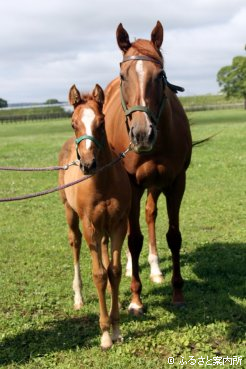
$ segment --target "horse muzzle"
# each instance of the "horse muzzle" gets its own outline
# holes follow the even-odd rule
[[[148,152],[152,150],[156,140],[157,133],[156,129],[154,125],[151,124],[147,127],[143,128],[139,125],[134,125],[130,128],[129,135],[130,140],[132,144],[132,149],[137,153],[141,153]]]
[[[87,162],[80,160],[80,168],[83,173],[83,174],[87,175],[94,174],[96,172],[97,166],[96,159],[91,160],[93,161]]]

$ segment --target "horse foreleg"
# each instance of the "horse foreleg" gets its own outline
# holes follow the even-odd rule
[[[152,188],[147,190],[148,191],[145,209],[145,213],[146,221],[148,227],[149,245],[149,250],[148,261],[150,265],[150,279],[155,283],[163,283],[164,279],[161,271],[159,265],[159,261],[156,240],[156,234],[155,223],[157,215],[157,202],[160,195],[162,191],[158,189]]]
[[[79,228],[79,218],[77,214],[70,206],[66,201],[65,206],[66,217],[69,228],[68,235],[69,242],[73,252],[74,270],[73,288],[74,292],[74,309],[79,310],[83,305],[83,301],[81,292],[82,288],[82,282],[80,270],[80,252],[82,235]]]
[[[131,302],[128,309],[131,314],[132,312],[135,316],[143,313],[143,306],[140,295],[141,295],[142,285],[139,274],[139,257],[142,249],[143,241],[143,236],[141,232],[139,221],[140,213],[140,201],[144,190],[136,188],[133,184],[132,187],[132,194],[133,192],[131,209],[129,217],[129,226],[128,245],[132,260],[132,272],[131,287],[132,297]]]
[[[172,254],[173,272],[172,278],[173,294],[173,303],[176,305],[181,305],[184,303],[184,299],[182,290],[184,282],[181,275],[180,264],[180,252],[182,241],[181,234],[179,228],[179,212],[181,203],[185,188],[185,172],[178,177],[171,188],[165,193],[166,197],[168,215],[169,219],[169,227],[168,231],[166,235],[167,241]]]

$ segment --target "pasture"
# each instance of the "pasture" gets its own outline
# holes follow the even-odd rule
[[[187,188],[181,208],[181,226],[183,241],[181,256],[182,273],[185,280],[184,292],[187,306],[175,309],[171,303],[171,258],[162,227],[168,228],[164,198],[159,199],[157,226],[158,245],[162,269],[165,275],[164,285],[153,285],[149,279],[149,269],[147,261],[147,236],[144,218],[144,207],[142,207],[142,229],[145,236],[144,246],[140,261],[143,286],[142,294],[147,310],[143,317],[134,318],[126,313],[130,298],[129,279],[123,275],[120,289],[121,311],[121,327],[125,342],[104,353],[99,349],[100,335],[98,324],[98,302],[96,290],[92,281],[90,256],[86,245],[82,244],[81,267],[85,305],[81,311],[74,311],[72,284],[73,273],[72,254],[67,242],[67,227],[62,204],[57,193],[35,199],[13,203],[0,203],[0,365],[7,369],[80,368],[126,368],[131,369],[140,368],[147,369],[206,367],[207,360],[217,357],[228,358],[221,367],[236,368],[240,366],[236,359],[242,356],[241,367],[246,367],[246,300],[245,269],[246,259],[245,239],[246,199],[246,113],[242,110],[195,112],[189,114],[194,141],[221,132],[209,142],[194,148],[192,162],[188,171]],[[59,150],[66,139],[73,135],[69,119],[0,125],[0,165],[27,166],[39,166],[56,165]],[[0,172],[0,197],[15,196],[57,186],[57,172],[32,173]],[[123,252],[123,268],[125,268],[125,252]],[[170,363],[170,356],[175,363]]]

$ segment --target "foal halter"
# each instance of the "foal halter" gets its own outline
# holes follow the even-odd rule
[[[167,97],[164,94],[162,100],[158,114],[156,115],[151,111],[149,107],[141,105],[135,105],[129,108],[128,109],[124,99],[122,89],[122,82],[121,80],[120,87],[120,94],[122,107],[126,116],[127,120],[128,116],[134,112],[138,111],[145,112],[148,116],[155,124],[157,126],[165,105]],[[136,55],[132,55],[134,56],[128,56],[124,57],[122,62],[121,63],[121,64],[125,62],[130,61],[140,60],[153,62],[160,65],[163,68],[163,66],[162,62],[154,58],[146,56]],[[163,71],[163,82],[164,86],[167,85],[167,81],[165,72]]]
[[[86,140],[90,140],[95,143],[96,146],[100,149],[104,148],[103,147],[103,143],[99,142],[95,137],[88,135],[82,135],[84,136],[80,136],[80,137],[75,139],[76,147],[76,149],[77,159],[80,160],[80,155],[78,150],[78,146],[81,141]]]

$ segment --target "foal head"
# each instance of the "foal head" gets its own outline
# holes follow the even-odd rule
[[[139,153],[152,150],[157,136],[157,127],[165,102],[165,85],[163,65],[163,59],[160,50],[163,39],[163,28],[160,22],[158,22],[152,32],[150,41],[140,39],[130,43],[128,34],[121,24],[118,26],[116,34],[118,44],[123,53],[123,60],[121,64],[120,76],[121,82],[121,101],[126,117],[129,133],[130,140],[134,151]]]
[[[90,174],[94,173],[97,167],[98,153],[103,147],[105,137],[104,122],[104,116],[102,111],[104,100],[104,93],[102,89],[99,85],[96,85],[91,95],[87,95],[81,96],[75,85],[73,85],[69,92],[69,102],[75,108],[72,117],[72,126],[75,132],[76,138],[75,142],[76,142],[77,157],[80,161],[80,167],[84,174]]]

